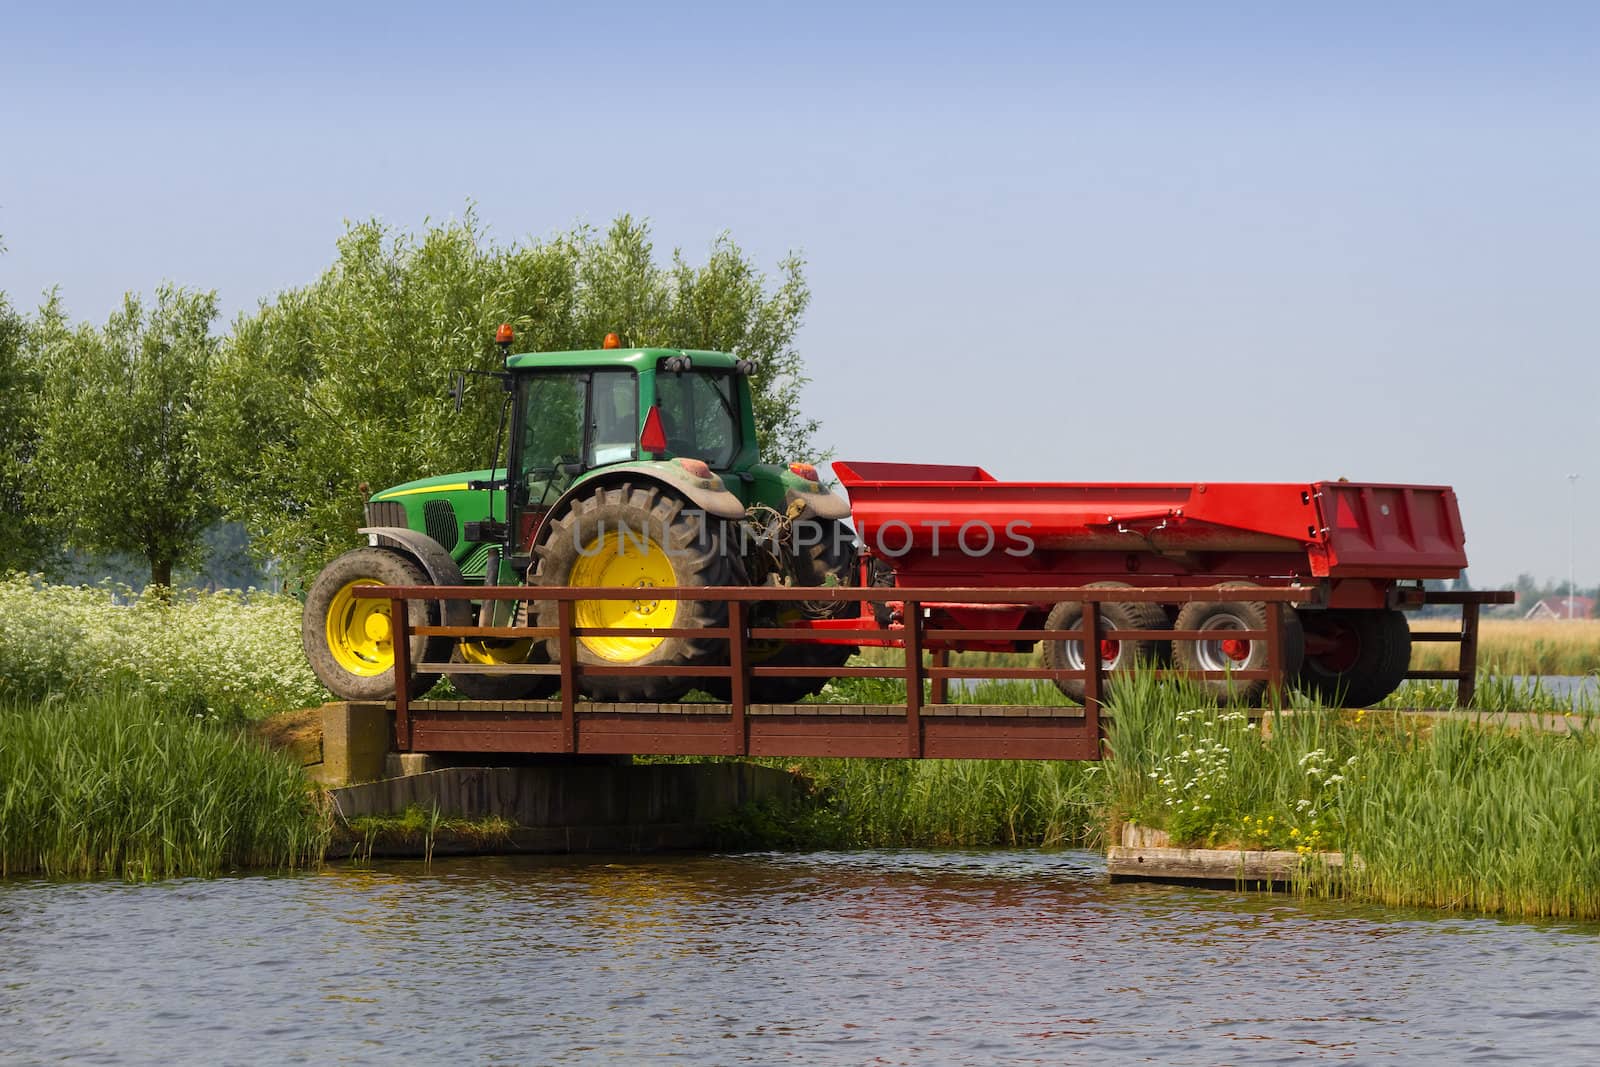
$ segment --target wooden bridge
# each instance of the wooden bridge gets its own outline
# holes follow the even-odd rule
[[[395,750],[402,753],[491,753],[1097,760],[1102,756],[1103,701],[1108,679],[1098,656],[1088,656],[1083,670],[950,664],[951,650],[976,643],[1076,640],[1094,650],[1107,635],[1101,605],[1116,602],[1175,603],[1240,600],[1241,590],[1210,587],[1116,588],[868,588],[680,587],[652,589],[654,598],[725,601],[728,624],[711,628],[601,628],[576,626],[574,606],[579,600],[637,599],[632,588],[364,586],[354,590],[356,597],[390,599],[396,677],[410,677],[410,637],[556,640],[559,662],[496,665],[450,662],[418,662],[419,673],[541,674],[559,677],[559,696],[549,700],[410,700],[401,685],[392,704]],[[726,663],[688,667],[595,665],[580,662],[574,651],[579,638],[594,636],[693,637],[726,640]],[[906,699],[896,704],[754,703],[748,699],[752,680],[766,677],[882,678],[905,681]],[[1266,643],[1266,667],[1226,672],[1152,669],[1153,675],[1239,682],[1267,681],[1267,703],[1279,703],[1284,690],[1281,638],[1282,605],[1304,603],[1315,594],[1307,588],[1249,589],[1248,598],[1265,604],[1268,623],[1263,630],[1226,630],[1228,639]],[[578,697],[583,676],[637,674],[726,680],[730,698],[726,703],[597,703]],[[1071,630],[938,628],[927,623],[928,606],[988,604],[1045,605],[1065,601],[1084,603],[1080,627]],[[407,601],[554,601],[558,607],[555,627],[409,625]],[[901,663],[836,667],[771,666],[753,661],[751,642],[828,641],[899,650]],[[1510,596],[1502,593],[1419,593],[1419,602],[1461,605],[1460,631],[1414,634],[1412,639],[1459,642],[1461,663],[1456,671],[1411,672],[1410,677],[1456,679],[1460,704],[1470,703],[1475,675],[1478,607]],[[1083,706],[997,705],[962,703],[965,682],[987,679],[1073,679],[1084,683]],[[751,606],[757,601],[850,602],[860,615],[777,627],[750,625]],[[1176,641],[1219,638],[1218,631],[1118,629],[1116,639]],[[871,604],[899,604],[901,623],[878,625]]]

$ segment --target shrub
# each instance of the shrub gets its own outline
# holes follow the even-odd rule
[[[121,686],[149,693],[164,706],[183,713],[255,718],[278,711],[320,703],[329,698],[308,667],[299,640],[300,605],[294,598],[255,591],[176,594],[170,602],[113,586],[81,587],[49,586],[30,576],[14,575],[0,580],[0,698],[39,701],[51,693],[84,694]]]

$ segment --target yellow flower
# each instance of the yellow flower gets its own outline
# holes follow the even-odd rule
[[[1300,831],[1297,827],[1291,829],[1290,834],[1291,838],[1298,838],[1300,835]]]

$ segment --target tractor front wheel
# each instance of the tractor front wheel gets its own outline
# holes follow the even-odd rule
[[[307,593],[302,622],[302,642],[314,673],[335,696],[348,701],[388,700],[394,695],[391,603],[387,600],[356,598],[354,589],[364,586],[408,586],[428,584],[426,575],[418,565],[398,553],[383,548],[363,547],[339,555],[320,572]],[[407,648],[413,673],[408,680],[408,695],[419,695],[437,682],[437,675],[417,675],[414,668],[429,653],[429,638],[412,635]],[[410,626],[428,625],[437,606],[425,601],[407,601],[407,619]]]
[[[720,521],[688,507],[683,500],[659,487],[626,485],[598,488],[548,524],[549,533],[537,550],[536,583],[542,586],[628,587],[639,590],[634,600],[576,600],[573,611],[575,626],[598,628],[706,628],[726,626],[727,610],[724,601],[662,599],[649,592],[658,587],[710,587],[732,585],[733,570]],[[726,640],[709,637],[663,637],[599,634],[574,639],[578,663],[591,666],[686,667],[726,662]],[[582,693],[594,700],[654,702],[675,700],[705,680],[689,675],[660,676],[642,673],[627,675],[584,675]],[[539,601],[539,626],[558,626],[556,601]],[[545,645],[550,662],[559,662],[559,640],[552,638]]]
[[[452,673],[450,677],[454,687],[471,699],[500,700],[545,699],[559,690],[559,679],[553,675],[530,674],[478,674]],[[545,662],[543,643],[528,639],[475,639],[462,638],[452,651],[451,662],[493,666]]]

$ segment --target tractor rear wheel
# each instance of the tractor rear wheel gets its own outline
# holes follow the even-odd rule
[[[1401,684],[1410,665],[1411,633],[1404,613],[1394,610],[1329,610],[1304,612],[1301,617],[1306,633],[1307,652],[1298,677],[1302,687],[1325,703],[1355,708],[1369,706],[1383,700]]]
[[[310,665],[321,682],[339,699],[359,701],[387,700],[394,695],[391,604],[388,600],[357,599],[352,591],[360,586],[400,586],[428,584],[422,568],[402,554],[383,548],[363,547],[342,554],[323,568],[308,591],[302,618],[302,640]],[[413,673],[408,680],[408,695],[416,696],[432,687],[438,676],[415,674],[416,665],[435,652],[443,653],[434,639],[412,635],[407,648]],[[407,619],[410,626],[421,626],[436,621],[437,604],[413,600],[407,602]]]
[[[1228,637],[1228,631],[1268,629],[1268,613],[1264,602],[1240,600],[1213,602],[1192,601],[1181,605],[1173,627],[1177,630],[1201,630],[1216,635],[1198,641],[1174,640],[1172,662],[1178,669],[1199,671],[1265,670],[1268,666],[1268,649],[1265,641]],[[1258,704],[1269,689],[1267,680],[1244,681],[1229,678],[1197,681],[1198,685],[1224,705],[1246,706]],[[1284,605],[1281,611],[1280,650],[1283,677],[1287,681],[1296,678],[1304,653],[1304,633],[1294,608]],[[1256,587],[1248,583],[1226,583],[1219,588],[1246,591]]]
[[[549,532],[537,549],[536,584],[546,586],[630,587],[641,590],[637,600],[576,600],[573,611],[575,626],[604,628],[708,628],[726,625],[726,603],[712,600],[665,600],[652,597],[647,590],[658,587],[732,585],[733,570],[720,521],[705,515],[657,485],[602,487],[575,501],[565,513],[546,524]],[[726,641],[719,638],[596,635],[576,638],[574,644],[579,663],[587,665],[687,667],[726,662]],[[585,676],[581,684],[584,695],[596,700],[654,702],[675,700],[704,680],[693,677],[638,674],[625,676]],[[558,626],[556,601],[538,601],[538,626]],[[552,638],[544,646],[550,662],[559,662],[559,640]]]
[[[1112,676],[1107,679],[1108,688],[1115,684],[1114,674],[1128,670],[1138,663],[1155,664],[1170,654],[1170,643],[1151,640],[1117,640],[1114,635],[1115,630],[1158,630],[1171,628],[1165,612],[1158,603],[1108,602],[1100,604],[1099,621],[1101,630],[1100,657],[1102,668]],[[1044,641],[1042,657],[1045,667],[1057,670],[1085,670],[1086,661],[1081,640]],[[1068,630],[1080,627],[1083,615],[1083,604],[1075,601],[1057,603],[1046,618],[1046,628]],[[1081,679],[1056,680],[1057,687],[1070,699],[1081,704],[1085,697],[1085,681]],[[1124,582],[1098,582],[1084,588],[1129,588]]]

